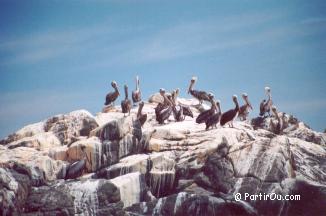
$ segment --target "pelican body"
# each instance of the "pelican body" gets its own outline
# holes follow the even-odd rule
[[[105,106],[106,105],[110,105],[111,103],[115,103],[114,102],[118,97],[120,95],[117,84],[114,80],[113,82],[112,80],[111,85],[114,89],[114,91],[113,92],[109,92],[106,96]]]
[[[137,118],[139,121],[141,125],[142,126],[143,126],[147,119],[147,114],[142,114],[142,110],[144,105],[144,102],[143,101],[139,103],[138,113],[137,114]]]
[[[277,124],[275,124],[272,120],[271,118],[270,121],[270,126],[273,133],[277,134],[281,134],[283,130],[283,122],[281,118],[279,116],[277,110],[275,106],[272,106],[271,109],[276,118],[277,122]]]
[[[155,110],[156,114],[156,119],[159,123],[160,124],[164,124],[164,121],[168,119],[172,112],[172,103],[167,97],[164,89],[160,89],[160,93],[164,100],[164,101],[162,105],[158,105],[157,109]]]
[[[131,105],[131,101],[128,98],[128,86],[126,85],[124,86],[125,94],[125,99],[121,101],[122,114],[123,113],[129,113],[130,116]]]
[[[211,104],[211,108],[207,110],[204,111],[198,115],[196,119],[196,123],[201,124],[201,123],[205,123],[208,118],[214,114],[217,110],[216,103],[214,99],[214,95],[210,93],[209,92],[209,96]]]
[[[247,116],[248,116],[250,108],[252,111],[253,109],[251,105],[251,104],[248,99],[248,96],[245,92],[244,94],[243,92],[242,97],[244,101],[246,103],[239,108],[239,112],[238,116],[240,120],[246,120]]]
[[[233,120],[237,117],[239,110],[239,105],[237,100],[237,96],[235,95],[233,95],[233,101],[235,105],[235,108],[233,109],[231,109],[223,113],[220,120],[220,125],[223,126],[227,123],[229,123],[232,128],[233,126]]]
[[[141,92],[139,87],[140,85],[139,77],[137,75],[136,80],[136,88],[133,92],[132,90],[132,99],[134,104],[135,104],[141,101]]]
[[[197,99],[198,99],[200,104],[202,104],[203,100],[208,101],[210,101],[209,97],[207,92],[204,91],[194,90],[193,87],[197,79],[196,77],[193,77],[190,82],[190,84],[188,90],[188,94],[190,94]]]
[[[206,125],[206,130],[209,130],[210,127],[214,127],[217,128],[217,126],[216,126],[219,122],[221,118],[221,112],[220,101],[218,101],[217,100],[216,105],[218,109],[218,111],[216,113],[212,115],[207,119],[205,123]]]
[[[273,104],[272,99],[271,93],[271,89],[269,87],[265,87],[265,91],[268,97],[268,99],[266,100],[264,99],[260,104],[260,114],[258,115],[263,116],[265,116],[265,112],[266,114],[267,112],[270,117],[270,111]]]

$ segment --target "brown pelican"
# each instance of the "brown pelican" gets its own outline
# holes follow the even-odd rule
[[[220,125],[223,126],[227,123],[229,123],[232,128],[233,126],[233,120],[237,117],[239,110],[239,105],[237,100],[237,96],[235,95],[233,95],[233,101],[235,105],[235,108],[233,109],[231,109],[223,113],[220,120]]]
[[[160,124],[164,124],[164,121],[168,119],[171,114],[172,110],[172,106],[173,106],[172,102],[168,99],[165,93],[165,91],[164,89],[160,89],[160,93],[164,100],[163,104],[157,106],[155,110],[156,115],[156,119],[159,123]]]
[[[131,105],[131,101],[128,98],[128,86],[126,85],[124,86],[125,94],[125,99],[121,101],[122,114],[123,113],[129,113],[130,116]]]
[[[162,103],[158,103],[155,109],[156,118],[157,120],[158,114],[160,111],[168,106],[168,102],[166,100],[162,95],[163,94],[165,94],[165,89],[161,88],[159,91],[160,95],[163,97],[163,101]]]
[[[115,103],[114,102],[118,97],[120,95],[117,84],[114,80],[113,82],[112,80],[111,85],[114,89],[116,91],[108,93],[106,96],[106,100],[105,105],[110,105],[111,103]]]
[[[279,116],[277,110],[275,106],[272,106],[271,109],[276,118],[277,122],[277,124],[274,123],[272,119],[270,119],[270,123],[271,131],[276,134],[281,134],[283,129],[283,122]]]
[[[208,95],[210,99],[211,104],[211,108],[209,109],[204,111],[198,115],[196,119],[196,123],[202,123],[206,122],[207,119],[214,114],[217,110],[217,108],[216,103],[214,99],[214,95],[211,93],[208,94]]]
[[[138,112],[137,114],[137,118],[141,124],[141,126],[143,126],[147,119],[147,114],[142,114],[142,110],[144,105],[144,103],[142,100],[139,104]]]
[[[246,103],[239,108],[239,112],[238,116],[240,120],[246,120],[247,117],[249,113],[249,109],[253,110],[253,109],[250,102],[249,102],[247,93],[243,93],[242,96],[242,97],[244,101]]]
[[[216,105],[218,109],[218,111],[207,119],[205,123],[206,123],[206,130],[207,130],[212,126],[214,126],[216,128],[218,127],[216,126],[219,121],[220,121],[221,117],[221,111],[220,102],[218,99],[216,102]]]
[[[188,94],[190,94],[194,97],[198,99],[201,105],[203,100],[208,101],[210,101],[210,99],[208,95],[209,94],[204,91],[194,90],[193,91],[193,86],[195,83],[197,79],[197,77],[192,77],[191,82],[190,80],[190,85],[188,90]]]
[[[139,88],[139,78],[140,77],[136,76],[136,88],[133,92],[132,90],[132,99],[134,104],[135,104],[141,101],[141,92]]]
[[[178,105],[183,109],[183,114],[186,116],[192,117],[193,119],[193,114],[189,106],[181,104]],[[175,99],[177,104],[177,99],[179,95],[180,91],[180,90],[178,87],[175,91]]]
[[[177,104],[177,90],[173,90],[175,91],[172,91],[171,96],[172,100],[171,101],[173,106],[172,107],[173,114],[176,121],[182,121],[186,118],[185,117],[183,113],[183,108]]]
[[[265,87],[265,91],[268,97],[267,101],[264,99],[260,104],[260,114],[258,115],[263,116],[265,116],[265,112],[266,114],[267,112],[270,117],[270,111],[271,107],[273,104],[271,94],[271,89],[269,87]]]

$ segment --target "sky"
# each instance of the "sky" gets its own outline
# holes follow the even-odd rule
[[[118,0],[106,1],[102,0],[68,1],[61,0],[37,1],[0,0],[0,139],[26,125],[43,120],[54,115],[84,108],[95,115],[102,110],[106,93],[112,90],[110,83],[115,79],[122,91],[123,84],[128,84],[131,90],[135,87],[135,76],[139,74],[144,100],[161,88],[169,90],[180,87],[182,97],[190,98],[186,91],[192,76],[199,77],[194,89],[210,91],[220,100],[222,110],[233,108],[232,95],[247,92],[254,107],[251,117],[258,115],[260,101],[265,98],[264,87],[271,86],[273,100],[279,111],[291,113],[317,131],[323,131],[326,127],[326,1],[284,0],[263,1],[259,0],[198,1]],[[123,97],[119,97],[118,104]]]

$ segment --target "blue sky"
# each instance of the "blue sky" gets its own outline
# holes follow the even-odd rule
[[[145,98],[162,87],[169,90],[178,87],[182,89],[182,96],[187,97],[186,90],[190,78],[194,75],[199,76],[195,88],[214,92],[215,96],[221,100],[222,110],[232,108],[231,95],[247,92],[255,109],[251,116],[257,115],[259,102],[264,98],[264,86],[269,85],[272,90],[273,99],[279,110],[292,113],[318,131],[326,129],[326,1],[248,1],[244,0],[230,1],[138,1],[134,0],[110,1],[32,1],[0,0],[0,137],[3,137],[29,123],[37,122],[53,115],[83,108],[95,114],[101,110],[106,93],[111,89],[110,82],[115,79],[121,88],[125,83],[134,89],[134,77],[138,74],[141,78],[141,87]]]

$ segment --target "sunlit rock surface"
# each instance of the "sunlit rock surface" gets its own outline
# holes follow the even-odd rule
[[[131,115],[123,115],[119,106],[105,109],[105,113],[99,113],[94,116],[87,111],[81,110],[55,116],[41,122],[26,126],[0,141],[0,215],[227,215],[326,215],[326,134],[314,131],[305,124],[289,114],[278,113],[283,122],[283,131],[276,135],[272,124],[277,122],[275,117],[255,117],[245,122],[236,121],[233,129],[226,126],[206,131],[204,124],[196,124],[194,119],[188,117],[182,122],[175,122],[172,114],[165,125],[159,125],[155,119],[154,110],[156,103],[161,101],[161,95],[153,95],[150,99],[151,103],[145,103],[142,113],[147,113],[147,121],[142,128],[136,120],[137,107],[132,108]],[[301,195],[300,201],[271,200],[244,200],[237,202],[233,196],[238,193],[261,194]],[[179,103],[190,106],[195,118],[201,111],[210,108],[207,104],[199,105],[197,100],[180,98]],[[78,176],[71,179],[71,172]]]

